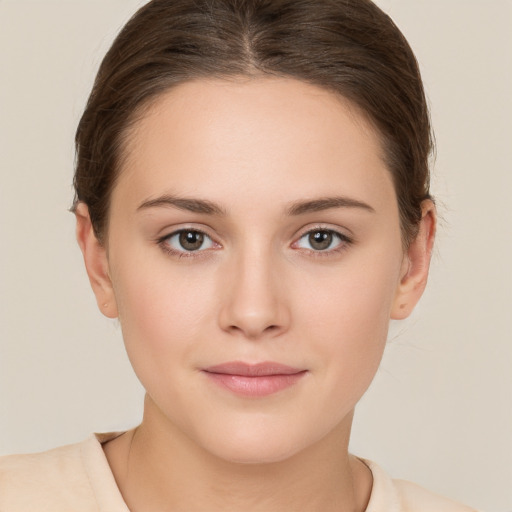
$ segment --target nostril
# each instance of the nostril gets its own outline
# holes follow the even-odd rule
[[[233,324],[229,326],[228,331],[234,334],[241,334],[248,339],[256,340],[264,336],[270,335],[274,335],[279,332],[280,328],[278,324],[273,324],[262,328],[261,326],[253,325],[248,325],[244,327]]]
[[[263,336],[274,337],[287,330],[291,318],[285,301],[272,286],[268,285],[261,278],[255,283],[253,274],[249,274],[249,278],[239,279],[229,288],[225,292],[224,298],[219,305],[218,314],[218,323],[222,330],[234,336],[240,336],[253,340],[259,339]],[[255,289],[254,284],[259,286]]]

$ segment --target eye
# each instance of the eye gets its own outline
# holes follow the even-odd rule
[[[347,237],[335,231],[326,229],[314,229],[304,234],[295,244],[298,248],[311,250],[318,252],[325,252],[336,249],[345,243],[350,243],[350,239]]]
[[[195,252],[205,250],[214,247],[214,241],[207,235],[201,231],[188,229],[186,230],[179,230],[164,238],[162,241],[171,251],[178,252]]]

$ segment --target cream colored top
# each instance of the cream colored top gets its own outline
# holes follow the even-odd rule
[[[120,434],[96,434],[83,442],[54,449],[43,453],[0,457],[0,512],[129,512],[116,483],[102,448],[101,444]],[[374,481],[371,498],[366,512],[477,512],[472,509],[435,495],[414,484],[399,480],[393,480],[375,463],[364,460],[372,472]]]

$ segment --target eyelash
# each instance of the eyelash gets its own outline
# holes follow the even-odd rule
[[[218,245],[206,232],[196,228],[184,228],[172,232],[158,239],[157,243],[161,248],[164,252],[172,256],[180,258],[199,257],[203,257],[207,256],[205,249],[202,250],[188,251],[184,249],[180,250],[173,249],[169,244],[169,240],[173,237],[182,233],[192,233],[199,234],[211,240],[213,244]]]
[[[305,249],[301,249],[307,252],[314,257],[320,257],[322,258],[335,256],[348,249],[354,242],[352,238],[336,230],[322,226],[317,226],[301,234],[297,241],[292,244],[292,246],[296,245],[303,239],[313,233],[328,233],[337,238],[339,243],[335,248],[323,250]]]
[[[353,244],[354,240],[350,237],[333,229],[320,226],[318,226],[303,233],[292,245],[292,247],[296,245],[303,239],[313,233],[328,233],[337,238],[339,242],[337,246],[333,249],[319,250],[300,248],[296,248],[308,253],[314,257],[327,257],[336,255],[346,250],[349,246]],[[182,233],[194,233],[199,234],[209,239],[215,245],[220,246],[206,232],[195,228],[188,229],[184,228],[172,232],[158,239],[157,243],[165,253],[178,258],[199,257],[203,257],[207,256],[207,249],[187,251],[186,249],[180,250],[173,249],[169,244],[169,239]]]

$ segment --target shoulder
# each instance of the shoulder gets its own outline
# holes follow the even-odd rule
[[[0,510],[17,511],[37,511],[64,510],[67,505],[68,510],[76,509],[77,503],[90,501],[91,496],[87,484],[87,478],[82,464],[81,453],[84,442],[54,449],[43,453],[5,456],[0,458]]]
[[[394,480],[394,483],[403,505],[404,512],[476,512],[475,509],[430,492],[423,488],[411,482],[400,480]]]
[[[391,479],[380,466],[371,461],[362,460],[370,469],[372,473],[374,481],[373,488],[369,504],[366,512],[379,512],[384,509],[387,512],[477,512],[476,510],[431,492],[418,485],[407,481]]]
[[[114,480],[102,451],[101,445],[96,437],[92,437],[80,443],[60,447],[42,453],[4,456],[0,458],[0,510],[12,512],[70,512],[86,512],[104,510],[100,505],[102,491],[108,487],[109,497],[116,488]],[[113,506],[112,510],[119,510]]]

